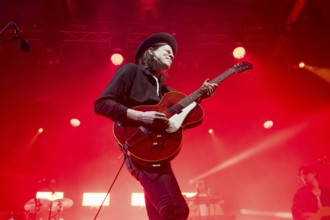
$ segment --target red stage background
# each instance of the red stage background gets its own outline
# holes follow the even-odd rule
[[[210,184],[213,194],[224,199],[223,207],[227,215],[235,215],[237,219],[278,219],[273,213],[290,212],[291,200],[296,189],[301,186],[296,170],[303,164],[312,164],[319,170],[321,181],[326,185],[330,185],[329,171],[330,167],[330,82],[306,68],[298,68],[298,63],[302,61],[316,70],[324,67],[325,75],[330,76],[329,52],[330,48],[329,34],[330,11],[330,1],[268,0],[228,0],[224,1],[210,0],[155,1],[151,0],[94,1],[54,0],[44,1],[0,0],[0,25],[4,26],[9,22],[14,21],[31,44],[31,51],[25,53],[19,49],[18,40],[0,44],[1,102],[0,150],[0,219],[7,219],[12,211],[16,216],[23,212],[24,204],[39,191],[48,191],[47,187],[38,180],[51,181],[51,188],[65,193],[65,197],[74,200],[74,205],[63,212],[63,219],[80,220],[91,220],[98,210],[81,206],[82,192],[106,192],[121,164],[123,158],[115,143],[112,133],[112,122],[93,113],[93,102],[100,94],[118,67],[110,64],[109,57],[114,49],[121,49],[127,62],[132,62],[135,48],[143,38],[154,32],[165,31],[175,35],[178,42],[178,52],[167,81],[170,86],[188,94],[199,88],[206,78],[213,78],[238,62],[231,56],[232,49],[239,44],[246,48],[247,54],[243,60],[253,64],[254,70],[240,74],[234,74],[220,84],[215,96],[204,101],[202,105],[206,113],[202,125],[185,132],[181,152],[173,161],[173,166],[183,192],[195,191],[195,185],[190,181],[201,176]],[[130,193],[143,190],[124,168],[111,192],[111,205],[102,209],[99,219],[112,219],[147,220],[144,208],[130,206]],[[242,215],[241,209],[261,211],[272,214]],[[9,28],[0,35],[1,42],[12,37],[13,30]],[[78,118],[81,122],[80,127],[71,127],[70,118]],[[267,120],[273,120],[274,124],[271,129],[265,129],[262,124]],[[42,127],[45,131],[36,138],[37,130]],[[214,134],[207,133],[210,128],[214,130]]]

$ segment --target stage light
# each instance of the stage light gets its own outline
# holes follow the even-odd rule
[[[299,67],[302,68],[303,68],[313,73],[322,79],[329,83],[330,83],[330,68],[320,67],[309,65],[301,62],[300,64],[299,62]]]
[[[70,124],[74,127],[79,127],[80,125],[80,120],[75,118],[74,118],[70,120]]]
[[[221,162],[221,163],[205,172],[189,180],[189,183],[193,183],[200,179],[202,179],[227,168],[239,163],[260,153],[265,151],[286,141],[293,137],[298,133],[304,128],[304,124],[298,124],[293,126],[292,126],[275,133],[271,136],[269,136],[256,143],[255,143],[240,153],[237,154],[233,157]]]
[[[110,194],[104,193],[83,193],[83,195],[82,206],[86,206],[97,207],[102,205],[105,206],[109,206],[110,204]],[[104,200],[104,204],[103,202]]]
[[[52,201],[59,199],[63,199],[64,197],[64,192],[37,192],[36,194],[36,198],[39,199],[46,199]]]
[[[244,47],[240,46],[239,46],[235,48],[234,47],[233,54],[232,52],[234,58],[237,59],[241,59],[245,57],[246,53],[246,51]]]
[[[29,145],[33,145],[41,134],[45,131],[44,130],[43,128],[39,128],[32,138],[31,139],[29,143]]]
[[[117,66],[122,64],[124,60],[123,55],[118,51],[114,53],[113,53],[110,58],[111,61],[113,65]]]
[[[209,129],[208,132],[210,134],[212,134],[214,132],[213,129]]]
[[[196,196],[197,192],[182,192],[182,195],[187,198],[190,198]]]
[[[141,206],[141,207],[145,206],[145,204],[144,193],[131,193],[131,206]]]
[[[305,67],[305,63],[303,62],[301,62],[298,64],[299,68],[304,68]]]
[[[269,129],[273,127],[273,121],[269,120],[268,120],[266,121],[265,121],[263,125],[264,125],[264,128]]]

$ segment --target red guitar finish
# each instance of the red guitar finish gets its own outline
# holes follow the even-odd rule
[[[182,125],[177,131],[170,133],[165,130],[156,130],[151,128],[140,126],[119,126],[115,124],[113,129],[115,138],[122,149],[127,148],[127,153],[135,159],[147,163],[155,163],[173,159],[179,152],[181,147],[183,128],[188,127],[192,127],[202,121],[204,114],[203,110],[200,105],[197,104],[187,116]],[[179,101],[186,97],[184,94],[177,92],[170,92],[165,94],[159,104],[152,106],[139,106],[132,109],[143,111],[158,111],[166,114],[167,118],[169,118],[174,114],[169,107],[174,105]]]
[[[203,87],[197,90],[189,96],[187,96],[179,92],[170,92],[164,95],[160,102],[156,105],[147,105],[134,107],[133,109],[141,111],[156,111],[164,113],[170,121],[170,128],[165,130],[158,129],[144,126],[133,123],[127,126],[123,126],[118,123],[115,123],[113,129],[114,135],[121,150],[122,150],[138,162],[153,164],[171,160],[176,157],[180,150],[181,146],[183,131],[186,128],[193,127],[201,123],[204,115],[204,111],[196,101],[207,92]],[[247,70],[252,69],[252,65],[246,62],[241,62],[218,76],[209,82],[217,84],[233,73],[239,73]]]

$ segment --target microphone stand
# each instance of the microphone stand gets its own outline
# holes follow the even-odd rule
[[[8,42],[15,41],[19,39],[19,30],[15,28],[14,27],[14,31],[15,35],[10,39],[5,40],[1,41],[0,40],[0,45]],[[10,22],[6,24],[0,31],[0,35],[4,33],[5,29],[6,31],[8,27],[13,26],[13,27],[17,26],[15,22]]]
[[[44,181],[42,181],[47,188],[52,192],[52,199],[56,193],[55,192],[53,188],[51,187],[50,186],[48,182]],[[52,220],[51,219],[52,215],[51,217],[52,211],[53,201],[51,198],[50,204],[48,218],[48,220]]]
[[[51,220],[52,208],[53,204],[53,200],[51,200],[50,205],[49,213],[48,218],[48,220]],[[45,183],[46,187],[51,190],[52,194],[52,199],[56,193],[55,192],[50,186],[48,183]]]

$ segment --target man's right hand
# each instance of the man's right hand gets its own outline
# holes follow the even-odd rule
[[[155,111],[145,111],[147,112],[142,112],[142,114],[138,117],[138,121],[142,122],[143,124],[150,125],[155,128],[160,129],[165,129],[169,127],[169,120],[164,113],[159,112]]]
[[[128,109],[127,113],[127,117],[136,121],[143,124],[152,126],[153,127],[159,129],[164,129],[168,128],[170,124],[169,120],[164,113],[159,112],[155,111],[146,111],[146,112],[134,110],[132,109]]]

